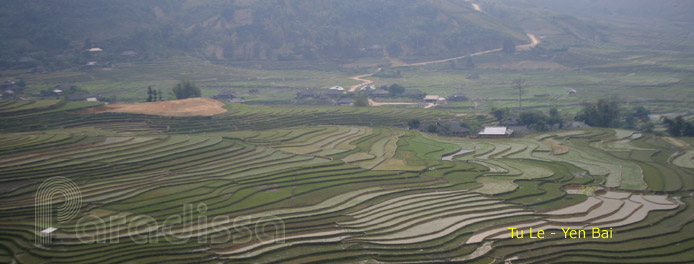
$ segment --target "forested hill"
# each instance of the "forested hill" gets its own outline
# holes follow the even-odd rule
[[[416,1],[384,0],[322,0],[318,1],[280,0],[251,1],[197,0],[144,1],[126,0],[4,0],[0,15],[0,61],[5,66],[15,64],[18,59],[28,56],[38,60],[59,55],[65,56],[94,47],[102,48],[104,56],[118,57],[123,51],[133,51],[142,57],[164,57],[174,55],[198,56],[213,59],[238,60],[349,59],[372,56],[409,57],[439,57],[465,54],[492,48],[499,48],[504,40],[511,39],[519,43],[527,41],[523,29],[515,23],[503,20],[491,13],[474,9],[471,1],[457,0],[428,0]]]

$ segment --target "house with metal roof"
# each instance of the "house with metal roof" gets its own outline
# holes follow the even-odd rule
[[[513,130],[506,128],[508,127],[502,126],[495,126],[491,127],[484,127],[477,135],[481,138],[501,138],[510,137],[510,136],[513,132]]]

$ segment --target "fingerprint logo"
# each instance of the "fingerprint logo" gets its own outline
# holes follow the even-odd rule
[[[69,221],[75,217],[78,213],[82,203],[82,199],[80,191],[77,185],[70,179],[63,177],[53,177],[44,181],[38,188],[35,198],[35,235],[36,243],[46,244],[51,242],[51,233],[57,229],[53,224],[53,212],[56,211],[57,221],[63,223]],[[58,207],[54,210],[54,206]]]

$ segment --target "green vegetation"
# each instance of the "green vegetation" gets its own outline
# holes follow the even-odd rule
[[[385,45],[391,57],[463,54],[479,51],[476,46],[499,45],[504,38],[523,40],[523,33],[516,28],[496,22],[493,18],[469,15],[474,12],[471,6],[453,2],[440,3],[414,2],[405,4],[391,1],[327,1],[322,3],[270,1],[262,3],[233,3],[217,0],[192,3],[177,0],[166,4],[144,2],[134,3],[127,1],[99,1],[87,6],[72,2],[44,4],[14,0],[6,3],[6,11],[2,12],[3,35],[8,40],[0,53],[0,67],[9,66],[22,57],[29,55],[34,58],[22,63],[28,66],[44,65],[48,68],[80,67],[93,60],[96,52],[87,52],[92,48],[102,49],[97,56],[100,61],[143,61],[182,54],[193,54],[215,60],[263,60],[286,61],[312,59],[340,60],[347,61],[360,57],[382,57]],[[55,59],[52,54],[64,54]],[[437,15],[446,18],[434,20]],[[19,23],[30,19],[32,23]]]
[[[181,99],[192,98],[201,96],[201,92],[200,88],[198,88],[194,82],[187,80],[181,80],[172,90],[173,94],[175,95],[176,99]],[[156,92],[154,92],[152,96],[156,97]],[[148,98],[150,102],[152,98]]]
[[[369,106],[369,103],[367,95],[364,93],[358,93],[355,97],[354,102],[354,106],[360,107],[364,107]]]
[[[664,123],[666,124],[668,133],[675,137],[685,136],[683,137],[694,137],[694,121],[684,121],[683,116],[678,116],[674,119],[664,118]]]
[[[118,0],[89,3],[9,0],[1,14],[0,79],[3,85],[0,123],[0,263],[459,263],[622,263],[692,263],[694,220],[694,149],[691,88],[694,78],[690,18],[693,3],[681,0],[666,4],[643,0],[618,0],[603,2],[532,0],[509,3],[502,1],[235,1],[231,3],[219,0],[151,2]],[[49,223],[56,228],[50,243],[35,242],[35,232],[48,226],[36,226],[36,196],[41,183],[54,177],[67,177],[79,187],[82,203],[74,218]],[[243,103],[219,103],[228,111],[217,115],[175,117],[102,111],[127,106],[85,101],[88,96],[111,102],[148,102],[218,95],[222,92],[243,99]],[[479,127],[527,125],[530,135],[504,138],[476,137]],[[563,239],[560,228],[590,231],[593,226],[614,231],[611,239]],[[473,131],[470,136],[442,131],[457,123]],[[450,99],[431,104],[417,103],[425,93]],[[529,229],[558,233],[545,239],[529,239]],[[312,99],[297,100],[297,91],[320,90]],[[509,239],[509,226],[525,231],[524,239]],[[335,106],[342,98],[353,98],[355,107]],[[389,91],[369,99],[372,85]],[[51,206],[65,209],[69,204],[57,198]],[[357,88],[355,92],[327,88],[336,86]],[[138,104],[159,107],[170,103]]]
[[[178,260],[216,257],[236,261],[292,261],[309,258],[324,261],[347,258],[362,258],[378,251],[383,261],[424,260],[446,251],[451,257],[466,258],[483,242],[492,246],[480,256],[491,254],[515,255],[530,247],[538,247],[547,242],[518,244],[524,246],[508,247],[516,240],[490,238],[507,236],[507,226],[531,223],[539,227],[555,222],[593,224],[604,222],[620,231],[619,236],[602,244],[603,254],[619,254],[630,236],[640,237],[660,234],[662,228],[648,224],[675,220],[675,227],[688,228],[692,220],[684,210],[689,210],[664,196],[649,194],[653,189],[673,196],[694,189],[694,182],[686,168],[691,162],[691,153],[679,156],[672,165],[658,156],[639,154],[650,149],[661,149],[651,134],[632,140],[631,131],[599,129],[551,133],[516,139],[462,139],[423,134],[412,130],[382,127],[304,126],[264,130],[225,131],[171,135],[154,130],[134,131],[124,123],[113,123],[111,127],[95,129],[86,125],[57,131],[5,133],[0,136],[3,169],[0,178],[8,180],[20,175],[31,182],[10,182],[12,202],[4,204],[0,222],[4,231],[0,237],[8,246],[4,256],[25,261],[50,260],[70,262],[82,261],[87,257],[106,262],[116,262],[124,260],[165,261],[174,253]],[[160,237],[159,243],[139,245],[122,236],[119,243],[111,244],[113,255],[96,254],[102,245],[81,243],[75,237],[74,221],[59,225],[59,236],[49,248],[31,247],[30,224],[10,224],[32,218],[33,193],[39,182],[53,176],[66,176],[77,183],[85,200],[100,202],[80,212],[80,216],[120,216],[126,224],[146,214],[162,225],[167,217],[180,213],[182,204],[206,204],[205,211],[193,211],[193,217],[244,216],[251,221],[240,226],[252,228],[258,222],[273,225],[267,215],[282,218],[285,243],[264,243],[231,222],[221,222],[216,229],[209,225],[191,225],[193,237],[185,243],[173,244]],[[619,164],[616,190],[645,189],[646,193],[619,191],[594,196],[581,194],[581,186],[601,185],[605,176],[611,185],[613,168],[607,164]],[[219,226],[231,231],[231,235],[250,238],[244,242],[208,242],[214,250],[197,250],[202,234],[209,233],[208,239],[223,239]],[[539,146],[549,139],[568,148],[565,153],[552,155]],[[108,238],[115,229],[99,229],[97,224],[86,228]],[[451,161],[441,160],[444,156],[468,149],[477,151],[471,154],[460,154]],[[649,173],[647,188],[635,175],[641,168]],[[676,231],[661,239],[675,243],[683,236]],[[566,243],[577,251],[586,250],[572,240],[551,240]],[[215,131],[200,126],[213,126],[214,122],[195,124],[198,130]],[[346,243],[354,250],[344,251],[339,243]],[[592,206],[597,198],[605,200],[600,206]],[[177,123],[169,130],[179,130],[184,123]],[[609,172],[602,176],[594,166]],[[657,185],[654,180],[676,184]],[[533,259],[536,255],[523,253],[523,257]],[[543,259],[557,253],[537,255]],[[40,113],[25,118],[42,118]],[[122,226],[117,221],[106,225]],[[672,175],[677,170],[683,177]],[[586,144],[587,140],[602,144]],[[586,210],[577,216],[576,210]],[[168,254],[149,254],[154,251]]]

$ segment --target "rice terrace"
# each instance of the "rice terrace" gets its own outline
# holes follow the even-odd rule
[[[173,1],[166,3],[124,0],[83,3],[10,0],[3,13],[0,60],[0,263],[694,263],[694,39],[690,33],[692,4],[682,0],[668,0],[659,5],[643,0],[553,2],[544,0],[344,1]],[[7,21],[25,21],[10,30]]]

